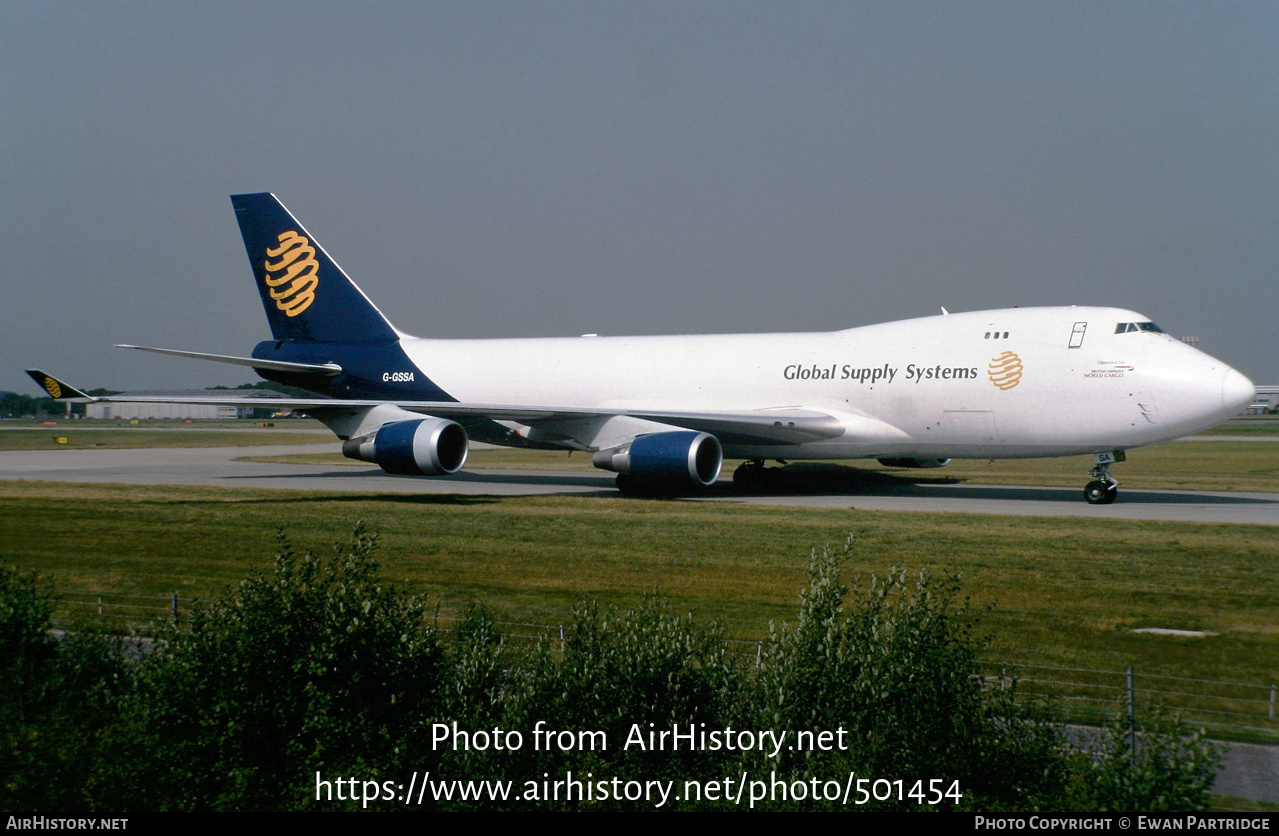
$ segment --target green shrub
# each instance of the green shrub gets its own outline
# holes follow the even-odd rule
[[[77,630],[58,640],[50,635],[51,592],[34,577],[0,566],[0,809],[51,812],[93,811],[102,803],[105,752],[117,729],[122,705],[132,681],[115,643],[89,630]]]
[[[334,776],[358,776],[396,760],[396,754],[414,734],[420,720],[438,712],[444,657],[420,602],[383,583],[375,559],[376,537],[357,526],[350,544],[327,555],[297,554],[282,534],[273,572],[246,579],[231,599],[197,612],[189,629],[175,630],[143,671],[144,698],[138,713],[140,737],[151,757],[137,785],[154,794],[145,805],[158,808],[259,810],[306,808],[314,802],[317,771]]]
[[[1086,773],[1086,781],[1081,783],[1082,795],[1091,808],[1103,811],[1193,812],[1209,810],[1209,794],[1221,757],[1216,747],[1206,740],[1202,729],[1190,730],[1176,717],[1159,708],[1138,713],[1131,727],[1123,713],[1106,729],[1104,751]]]
[[[631,611],[579,604],[561,646],[547,641],[531,654],[508,647],[487,610],[471,607],[447,650],[437,639],[421,602],[384,583],[375,560],[376,538],[357,526],[351,542],[326,555],[298,554],[282,535],[273,570],[245,580],[227,601],[198,609],[189,627],[173,629],[149,656],[134,660],[91,632],[58,643],[48,637],[50,594],[33,579],[0,568],[0,743],[4,748],[0,804],[9,809],[72,810],[186,809],[269,810],[356,808],[349,792],[316,801],[316,778],[406,783],[411,772],[430,771],[435,779],[511,780],[517,795],[526,782],[564,778],[685,782],[731,778],[842,781],[849,775],[901,783],[905,797],[850,809],[1097,810],[1197,810],[1205,807],[1218,756],[1210,745],[1157,714],[1139,730],[1135,754],[1125,727],[1116,727],[1096,756],[1067,747],[1051,714],[1018,703],[1015,687],[990,688],[978,674],[976,616],[960,595],[960,579],[894,570],[849,588],[841,574],[859,555],[857,541],[813,553],[795,622],[772,628],[754,666],[733,658],[721,634],[651,597]],[[786,732],[782,751],[649,747],[649,733],[726,729]],[[436,722],[473,733],[498,729],[523,733],[520,750],[432,745]],[[561,798],[534,809],[649,809],[651,804]],[[424,809],[531,808],[531,801],[426,800]],[[564,748],[534,746],[533,731],[540,722],[547,731],[594,734]],[[839,733],[838,745],[812,752],[791,747],[800,731]],[[843,807],[823,799],[773,799],[760,807],[780,809]],[[930,778],[963,797],[935,800]],[[667,809],[713,805],[672,799]],[[909,796],[921,778],[926,804]]]
[[[940,779],[947,790],[957,781],[963,808],[1052,804],[1066,787],[1070,769],[1054,725],[1029,721],[1016,709],[1010,692],[985,689],[976,659],[982,643],[975,633],[975,617],[966,604],[958,603],[959,577],[937,578],[924,571],[913,577],[898,568],[851,591],[842,579],[843,567],[857,558],[858,543],[851,536],[841,549],[814,550],[796,622],[773,629],[763,651],[757,683],[757,722],[777,728],[835,732],[842,730],[847,747],[824,752],[798,751],[784,753],[781,765],[794,778],[848,774],[874,779],[902,780],[909,789],[918,780]],[[882,806],[916,809],[920,804],[913,798],[905,803],[889,802]],[[938,806],[954,810],[953,798]]]

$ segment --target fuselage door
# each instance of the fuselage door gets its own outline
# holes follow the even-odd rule
[[[1082,346],[1087,326],[1087,322],[1077,322],[1074,323],[1068,347],[1072,349],[1080,348]]]

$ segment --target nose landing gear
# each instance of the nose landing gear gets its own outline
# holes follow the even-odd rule
[[[1113,463],[1124,461],[1126,457],[1123,451],[1116,451],[1112,453],[1101,453],[1094,456],[1095,466],[1088,474],[1094,477],[1094,481],[1089,482],[1084,489],[1084,497],[1089,504],[1102,505],[1113,503],[1117,497],[1118,481],[1109,473],[1109,468]]]

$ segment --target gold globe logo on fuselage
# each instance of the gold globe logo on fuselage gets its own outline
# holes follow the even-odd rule
[[[1016,387],[1022,379],[1023,367],[1019,356],[1011,351],[1006,351],[997,357],[992,359],[988,366],[988,375],[992,383],[1001,390],[1006,390]]]
[[[314,301],[318,278],[319,265],[315,257],[316,252],[307,238],[293,230],[278,235],[279,247],[265,249],[266,258],[263,280],[269,289],[269,294],[278,309],[290,317],[301,315]]]

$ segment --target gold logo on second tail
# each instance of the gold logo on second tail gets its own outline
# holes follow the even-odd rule
[[[265,249],[267,258],[263,279],[278,309],[290,317],[298,316],[313,303],[318,280],[319,265],[315,257],[316,252],[307,238],[293,230],[278,235],[279,247]]]
[[[992,359],[988,366],[988,375],[992,383],[1001,390],[1006,390],[1016,387],[1021,380],[1023,368],[1020,358],[1015,352],[1006,351],[997,357]]]
[[[42,385],[52,398],[60,398],[62,395],[62,391],[58,383],[53,378],[46,376],[42,382]]]

